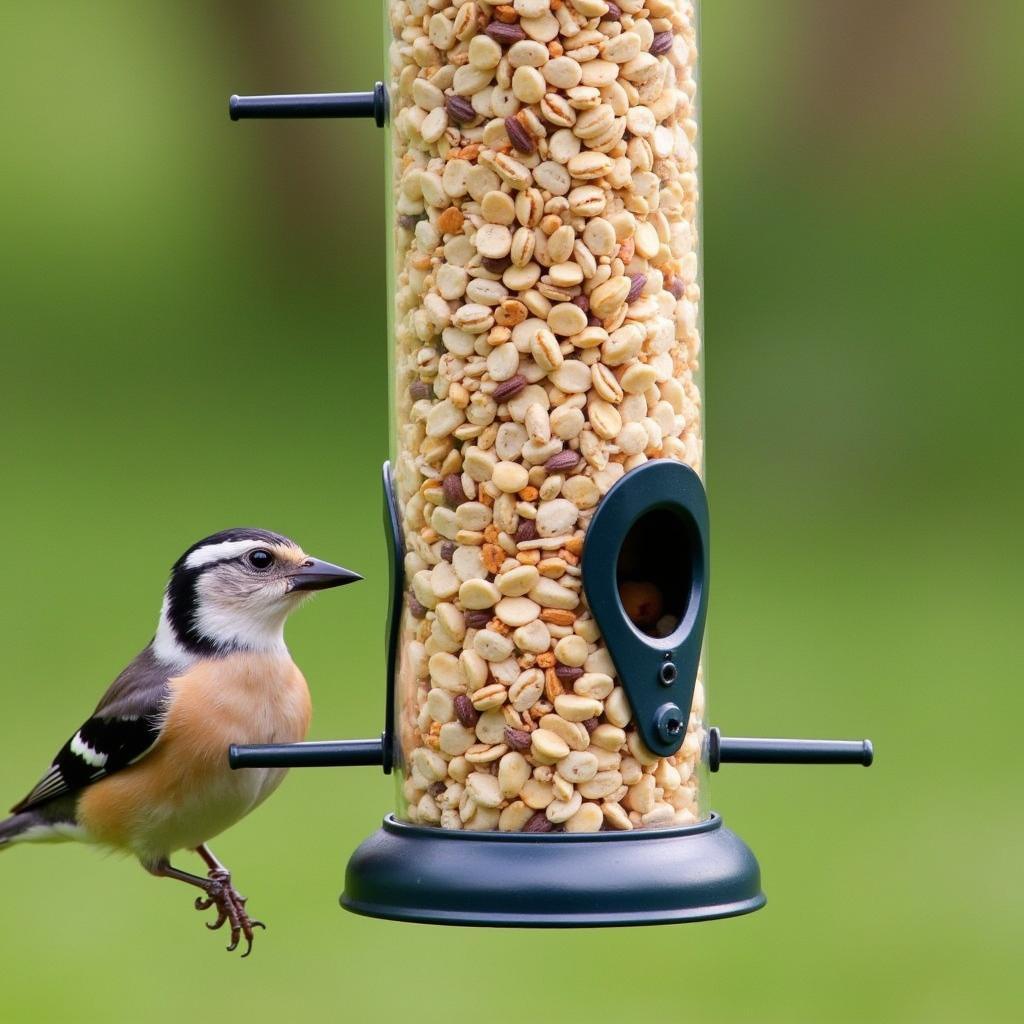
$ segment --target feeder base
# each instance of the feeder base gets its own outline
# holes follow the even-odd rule
[[[405,824],[388,815],[381,829],[362,843],[349,861],[341,906],[363,916],[418,923],[513,927],[591,927],[680,923],[743,915],[764,906],[758,863],[749,848],[713,814],[706,822],[685,828],[628,832],[530,834],[451,831]]]

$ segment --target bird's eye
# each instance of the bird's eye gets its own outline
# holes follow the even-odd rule
[[[262,549],[258,549],[249,553],[247,557],[250,565],[254,568],[260,570],[264,570],[270,567],[273,562],[273,557],[271,553]]]

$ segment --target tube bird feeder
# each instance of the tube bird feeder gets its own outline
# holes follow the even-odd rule
[[[372,917],[431,923],[557,927],[681,922],[739,915],[763,906],[759,867],[750,850],[710,807],[708,777],[727,763],[872,764],[870,741],[729,738],[709,724],[703,640],[710,581],[709,516],[704,484],[703,345],[699,153],[698,14],[692,0],[515,0],[514,4],[388,0],[387,80],[368,92],[231,97],[231,118],[373,118],[388,138],[389,333],[393,455],[383,472],[384,520],[392,571],[384,731],[379,739],[231,748],[233,768],[376,765],[397,778],[396,809],[350,859],[341,904]]]

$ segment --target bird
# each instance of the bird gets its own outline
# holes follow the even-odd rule
[[[0,823],[0,852],[21,844],[74,840],[133,855],[150,875],[178,880],[201,890],[194,904],[199,911],[216,910],[209,929],[230,928],[229,952],[237,949],[243,935],[247,943],[243,957],[252,952],[254,929],[266,926],[250,916],[229,872],[207,844],[264,802],[282,782],[286,769],[230,770],[227,751],[233,743],[297,742],[307,737],[312,705],[306,681],[285,645],[284,628],[288,615],[313,593],[363,579],[357,572],[308,556],[298,544],[282,534],[256,528],[233,528],[216,533],[190,546],[171,568],[154,637],[114,681],[89,717],[60,750],[37,784]],[[170,856],[185,850],[197,852],[207,868],[205,877],[173,867]]]

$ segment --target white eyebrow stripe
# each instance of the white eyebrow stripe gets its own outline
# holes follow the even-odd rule
[[[249,539],[247,540],[222,542],[217,544],[207,545],[198,549],[190,554],[185,563],[185,568],[192,569],[207,565],[223,560],[237,557],[251,550],[268,546],[267,542]]]

